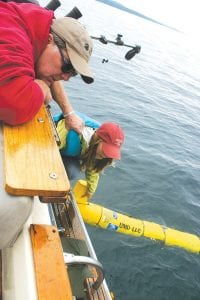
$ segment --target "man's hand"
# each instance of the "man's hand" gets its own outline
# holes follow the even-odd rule
[[[82,119],[74,113],[73,108],[71,104],[61,82],[59,81],[55,81],[55,82],[51,84],[51,91],[53,98],[57,103],[60,107],[62,111],[65,118],[65,125],[67,129],[71,128],[75,130],[76,132],[80,134],[82,132],[84,125]]]
[[[66,128],[70,128],[75,130],[76,132],[80,134],[82,131],[84,127],[84,125],[83,121],[79,116],[74,113],[72,114],[68,115],[70,116],[65,117],[65,124]]]

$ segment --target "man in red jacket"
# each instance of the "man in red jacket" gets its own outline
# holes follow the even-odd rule
[[[88,64],[92,51],[92,41],[84,28],[77,20],[67,17],[54,19],[53,11],[49,11],[36,5],[24,3],[22,4],[0,2],[0,28],[1,32],[0,37],[0,120],[12,125],[20,124],[28,121],[32,119],[38,111],[43,102],[48,103],[52,97],[58,104],[62,110],[65,117],[67,127],[71,127],[80,133],[83,125],[82,121],[74,112],[60,81],[63,80],[67,81],[73,76],[80,74],[83,80],[87,83],[93,83],[93,76]]]

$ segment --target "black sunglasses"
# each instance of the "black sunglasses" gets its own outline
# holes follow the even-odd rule
[[[76,76],[77,74],[77,73],[70,61],[70,60],[65,58],[63,53],[61,49],[58,46],[58,48],[60,52],[63,64],[62,65],[61,69],[63,73],[70,73],[71,75],[72,76]]]

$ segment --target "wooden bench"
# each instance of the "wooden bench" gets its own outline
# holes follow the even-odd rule
[[[11,126],[4,124],[3,128],[4,138],[4,152],[5,188],[7,192],[14,195],[35,196],[48,196],[52,197],[57,196],[63,197],[69,192],[70,186],[68,178],[56,143],[50,118],[44,104],[34,119],[24,124],[17,126]]]
[[[69,278],[66,267],[64,261],[63,252],[58,232],[55,226],[47,225],[31,225],[30,231],[31,235],[32,244],[37,286],[38,296],[38,300],[72,300],[72,293]]]

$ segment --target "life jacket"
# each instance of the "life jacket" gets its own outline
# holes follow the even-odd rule
[[[68,132],[67,136],[66,134],[66,146],[65,148],[61,150],[61,154],[67,156],[79,156],[81,153],[81,140],[79,135],[75,130],[71,129]],[[79,112],[75,112],[83,121],[85,126],[95,129],[96,129],[100,127],[100,123],[84,114]],[[63,114],[61,113],[59,114],[54,116],[53,118],[55,122],[59,122],[62,118],[63,120]]]

